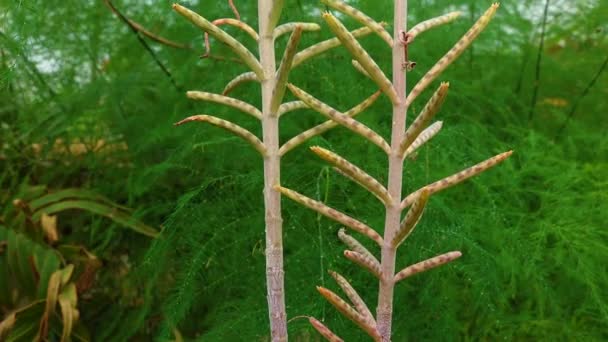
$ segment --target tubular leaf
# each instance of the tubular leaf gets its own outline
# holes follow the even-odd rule
[[[321,295],[346,317],[351,320],[370,335],[375,340],[379,340],[380,336],[375,326],[368,324],[364,316],[356,311],[356,310],[337,295],[333,292],[323,287],[317,286],[317,289]]]
[[[340,0],[321,0],[321,2],[351,17],[360,23],[368,27],[372,30],[389,45],[388,46],[392,48],[393,44],[393,40],[390,34],[385,30],[383,26],[362,12]]]
[[[279,153],[282,156],[294,148],[305,142],[307,140],[315,136],[322,134],[338,125],[337,121],[329,120],[303,132],[291,139],[281,146]],[[378,91],[356,106],[343,114],[346,116],[353,117],[361,113],[372,105],[377,99],[381,93]]]
[[[508,151],[488,159],[469,168],[435,182],[424,187],[407,196],[401,203],[401,208],[403,209],[411,205],[422,191],[428,191],[430,195],[453,186],[463,181],[487,170],[505,160],[514,152],[512,151]]]
[[[406,278],[425,271],[429,270],[447,263],[459,258],[463,254],[459,251],[452,251],[423,261],[407,267],[402,270],[395,275],[394,279],[395,283],[400,281]]]
[[[173,4],[173,9],[181,15],[200,28],[228,46],[245,62],[260,79],[264,79],[265,76],[261,65],[254,55],[243,45],[230,35],[198,14],[178,4]]]
[[[378,146],[388,154],[390,151],[390,147],[386,141],[382,137],[365,125],[338,111],[310,95],[301,89],[291,84],[286,85],[294,95],[319,113],[333,120],[370,141]]]
[[[447,95],[449,87],[449,83],[442,83],[437,90],[414,121],[408,128],[399,147],[399,154],[403,157],[407,149],[421,133],[427,124],[435,115],[440,109]]]
[[[381,184],[374,178],[361,169],[335,153],[317,146],[314,146],[310,149],[321,158],[335,166],[348,176],[350,177],[367,190],[373,194],[385,204],[388,205],[392,202],[390,195],[384,186]]]
[[[217,118],[217,117],[206,115],[197,115],[186,118],[174,124],[178,126],[188,122],[195,121],[207,122],[208,123],[219,127],[229,131],[242,138],[251,144],[262,156],[266,155],[266,148],[262,142],[253,134],[244,128],[229,121]]]
[[[406,100],[406,106],[408,107],[426,87],[454,61],[461,55],[464,51],[477,37],[486,27],[496,12],[499,6],[499,3],[494,3],[478,20],[460,40],[432,67],[414,87],[411,91]]]
[[[370,227],[363,223],[326,205],[321,202],[312,199],[294,191],[280,186],[275,186],[276,190],[281,192],[282,194],[308,208],[316,211],[321,214],[354,230],[370,238],[380,245],[383,243],[382,237]]]
[[[188,97],[195,100],[200,100],[218,103],[227,105],[239,110],[252,116],[258,119],[262,119],[262,114],[259,109],[256,108],[250,104],[240,100],[222,95],[200,91],[188,91],[187,94]]]
[[[461,15],[461,11],[455,11],[430,19],[426,20],[416,25],[410,29],[407,33],[407,42],[408,44],[414,41],[415,38],[420,34],[435,27],[449,23],[455,20]]]
[[[276,80],[275,87],[273,90],[271,104],[271,113],[276,113],[279,106],[282,102],[285,92],[286,85],[289,74],[292,68],[293,59],[295,55],[302,33],[302,27],[296,26],[291,35],[286,48],[280,65],[276,74]]]
[[[322,16],[332,31],[352,55],[361,65],[365,71],[369,74],[371,78],[385,94],[389,97],[393,104],[399,103],[399,99],[395,90],[390,80],[385,75],[375,62],[357,41],[354,36],[350,33],[338,19],[329,13],[325,12]]]

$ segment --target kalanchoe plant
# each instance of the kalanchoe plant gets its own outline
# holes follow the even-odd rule
[[[267,294],[272,341],[287,341],[286,316],[284,298],[282,225],[280,184],[280,162],[282,156],[309,139],[339,125],[341,121],[333,118],[294,137],[283,144],[279,145],[279,119],[287,113],[294,110],[308,107],[307,101],[295,101],[283,103],[290,71],[307,60],[343,43],[340,39],[335,38],[324,41],[297,52],[298,45],[303,31],[311,31],[320,30],[320,25],[313,23],[289,23],[277,26],[283,6],[283,0],[258,0],[258,31],[241,21],[233,2],[228,0],[236,18],[223,18],[210,21],[190,10],[178,4],[173,5],[174,10],[204,31],[207,50],[203,57],[213,57],[210,53],[209,36],[227,45],[251,71],[237,76],[227,84],[222,93],[218,94],[201,91],[188,91],[187,96],[192,99],[220,103],[234,108],[260,120],[263,133],[261,139],[241,126],[217,117],[205,114],[190,116],[175,125],[193,121],[204,122],[225,129],[249,142],[263,157],[264,169],[264,194],[266,237],[266,258]],[[226,96],[234,89],[245,82],[260,82],[262,106],[261,110],[241,100]],[[243,31],[258,44],[259,59],[240,42],[219,27],[226,24]],[[341,115],[349,120],[369,107],[379,96],[381,92],[376,92],[367,99]],[[278,68],[275,61],[275,40],[287,33],[291,33]],[[348,33],[354,37],[360,37],[375,32],[383,32],[379,23],[374,27],[363,27]]]
[[[290,91],[305,104],[326,117],[358,134],[384,151],[388,157],[388,183],[387,187],[358,167],[335,153],[319,147],[312,147],[313,152],[334,166],[338,172],[350,178],[377,197],[385,205],[385,224],[383,236],[371,227],[360,221],[292,190],[279,186],[275,187],[285,196],[338,222],[377,243],[381,250],[381,256],[379,260],[355,238],[340,229],[339,238],[351,249],[344,252],[345,257],[364,268],[380,281],[377,309],[375,316],[347,280],[336,272],[329,272],[347,296],[352,305],[327,288],[317,287],[321,295],[344,315],[355,323],[376,341],[391,341],[394,286],[400,281],[413,275],[447,263],[461,256],[459,251],[448,252],[420,262],[395,272],[396,253],[398,248],[411,233],[420,219],[430,196],[482,172],[503,161],[511,155],[511,151],[500,154],[469,168],[419,189],[403,198],[401,193],[402,187],[404,158],[412,153],[436,134],[443,127],[441,122],[429,123],[440,108],[448,92],[449,83],[442,83],[411,125],[406,129],[406,112],[413,102],[471,43],[487,25],[499,7],[497,3],[493,4],[472,27],[423,77],[406,96],[406,72],[416,65],[408,59],[408,50],[417,36],[428,29],[447,23],[459,16],[458,11],[419,23],[410,30],[406,30],[407,0],[394,0],[394,31],[391,36],[382,25],[358,10],[339,0],[321,0],[325,5],[355,19],[381,38],[392,50],[392,83],[350,32],[342,24],[337,18],[327,11],[322,17],[341,43],[346,47],[352,56],[354,67],[372,80],[393,104],[392,129],[390,142],[346,113],[341,113],[296,86],[288,84]],[[322,323],[311,316],[310,321],[314,328],[329,341],[343,341]],[[409,206],[407,213],[402,215]]]

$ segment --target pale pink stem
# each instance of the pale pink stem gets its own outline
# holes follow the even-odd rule
[[[399,102],[393,105],[391,145],[391,151],[389,158],[388,191],[393,200],[386,208],[384,236],[384,243],[381,254],[381,268],[383,276],[379,284],[379,294],[377,312],[377,327],[383,342],[391,341],[392,314],[393,310],[393,298],[396,248],[391,243],[392,238],[400,226],[401,210],[400,206],[394,203],[399,201],[401,197],[403,166],[403,160],[399,153],[399,147],[404,135],[407,109],[405,104],[406,94],[406,80],[404,66],[407,46],[402,43],[402,32],[406,32],[407,0],[394,0],[394,39],[392,59],[393,79],[393,86],[397,93]]]
[[[281,195],[274,187],[280,185],[279,123],[279,116],[272,112],[272,97],[276,82],[276,68],[274,42],[272,28],[268,23],[274,0],[258,0],[259,34],[259,47],[260,61],[265,76],[261,80],[263,142],[267,150],[267,154],[264,158],[264,192],[266,239],[266,257],[267,295],[271,333],[271,341],[276,342],[287,342],[287,332],[284,285],[282,226],[281,205]]]

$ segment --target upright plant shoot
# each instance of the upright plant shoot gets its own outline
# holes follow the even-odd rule
[[[279,140],[279,121],[282,116],[294,110],[308,107],[308,103],[301,101],[283,102],[290,71],[307,60],[342,44],[340,40],[334,38],[314,45],[298,52],[298,47],[302,32],[320,30],[319,24],[296,22],[277,26],[283,6],[283,0],[258,0],[258,31],[243,22],[230,1],[237,18],[222,18],[211,21],[180,5],[174,4],[173,9],[203,31],[206,37],[207,49],[205,56],[210,56],[208,37],[212,37],[228,46],[234,54],[251,70],[235,77],[227,84],[221,94],[212,93],[204,91],[190,91],[186,94],[191,99],[225,104],[260,121],[263,133],[261,138],[235,123],[207,114],[194,115],[180,121],[176,125],[194,121],[204,122],[224,129],[240,137],[250,144],[263,157],[264,175],[264,192],[266,247],[265,251],[268,307],[272,341],[287,341],[283,261],[282,220],[281,211],[281,195],[277,188],[280,184],[280,158],[309,139],[339,125],[335,121],[329,120],[294,137],[281,146]],[[257,108],[241,100],[227,96],[231,91],[245,82],[258,82],[261,86],[262,109]],[[256,56],[240,42],[221,28],[224,24],[243,31],[249,39],[255,40],[258,46],[259,56]],[[346,112],[344,117],[350,119],[368,108],[380,95],[376,92],[363,102]],[[289,32],[290,36],[278,68],[275,61],[275,40]],[[359,37],[372,33],[375,29],[363,27],[348,34]]]
[[[355,68],[371,80],[392,103],[392,126],[390,142],[346,113],[341,113],[305,91],[293,85],[288,85],[291,92],[312,109],[356,133],[385,152],[388,158],[388,183],[386,187],[362,169],[335,153],[319,147],[312,147],[313,152],[332,165],[340,173],[350,178],[370,192],[385,205],[385,221],[383,235],[364,223],[297,192],[280,186],[276,186],[285,196],[338,222],[375,242],[381,251],[379,260],[355,238],[341,229],[338,237],[350,248],[344,252],[345,257],[363,268],[379,280],[378,302],[375,317],[349,282],[335,271],[330,273],[348,298],[350,303],[325,287],[317,287],[320,294],[338,310],[362,329],[375,341],[391,341],[394,287],[398,282],[416,274],[447,263],[461,256],[459,251],[447,252],[396,271],[396,252],[418,223],[432,195],[482,172],[501,162],[511,155],[511,151],[500,154],[453,175],[425,186],[402,198],[403,167],[404,159],[438,133],[442,126],[441,122],[430,123],[439,110],[448,93],[449,83],[441,83],[436,91],[411,125],[406,129],[406,112],[413,102],[471,43],[487,25],[499,7],[497,3],[493,4],[461,39],[440,59],[406,95],[406,71],[411,70],[416,64],[408,59],[408,50],[418,35],[431,28],[448,23],[460,15],[456,11],[421,23],[406,31],[407,0],[394,0],[394,31],[392,35],[370,17],[340,0],[320,0],[326,5],[358,21],[386,42],[392,50],[392,82],[383,72],[356,39],[335,16],[327,12],[323,14],[323,18],[331,30],[351,54]],[[343,341],[340,337],[321,322],[311,317],[310,322],[315,329],[329,341]]]

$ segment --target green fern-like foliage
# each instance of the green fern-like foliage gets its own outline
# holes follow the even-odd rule
[[[107,264],[125,271],[119,282],[126,290],[91,297],[88,310],[81,310],[81,321],[103,341],[175,339],[174,327],[189,341],[267,340],[263,242],[262,181],[258,157],[242,142],[219,131],[171,127],[188,112],[207,111],[238,122],[257,134],[257,123],[219,105],[194,103],[176,90],[130,31],[99,1],[70,0],[58,2],[0,1],[1,24],[0,49],[0,206],[3,220],[22,183],[45,184],[54,189],[87,188],[135,211],[135,215],[152,227],[164,227],[158,239],[151,239],[91,215],[65,214],[74,242],[82,243]],[[546,340],[606,340],[608,313],[606,250],[608,143],[604,137],[607,79],[603,72],[585,97],[559,140],[552,139],[573,105],[606,58],[605,21],[608,5],[601,0],[550,8],[536,116],[530,123],[516,112],[528,114],[544,0],[501,4],[503,13],[468,52],[445,75],[456,90],[444,103],[442,132],[406,162],[404,193],[501,151],[491,147],[508,146],[518,151],[509,164],[435,198],[398,264],[404,266],[433,255],[433,251],[461,248],[464,256],[456,264],[411,278],[396,293],[395,304],[404,308],[394,318],[394,335],[413,340],[479,339]],[[377,284],[337,253],[343,246],[336,236],[339,226],[284,200],[286,288],[290,335],[295,339],[317,338],[307,320],[295,317],[309,314],[329,322],[345,340],[358,341],[350,323],[317,298],[314,283],[337,290],[326,269],[340,269],[370,304]],[[339,127],[329,134],[316,137],[284,158],[282,178],[314,199],[342,209],[376,226],[382,222],[380,203],[348,180],[331,172],[323,162],[311,157],[306,147],[316,145],[336,151],[348,151],[352,162],[379,176],[386,167],[384,159],[375,157],[376,147],[360,146],[356,137]],[[370,95],[371,83],[351,68],[347,51],[338,50],[294,69],[293,77],[303,89],[320,88],[326,102],[346,110]],[[450,2],[430,0],[423,6],[411,6],[410,19],[413,23],[449,10],[463,10],[463,17],[447,32],[429,32],[416,39],[417,51],[411,58],[421,66],[435,62],[487,6],[471,0]],[[201,60],[191,51],[174,50],[148,41],[182,88],[221,90],[230,77],[245,68],[212,60]],[[184,43],[191,42],[197,53],[203,53],[203,38],[164,4],[114,0],[115,5],[128,16],[159,35]],[[57,155],[51,148],[57,138],[68,141],[120,141],[129,147],[117,155],[89,153],[78,156]],[[282,142],[324,119],[302,109],[282,119]],[[380,101],[357,118],[386,137],[390,129],[385,114],[391,112],[388,103]],[[320,8],[316,1],[286,2],[283,20],[315,21]],[[191,8],[214,19],[232,14],[226,2],[200,2]],[[384,7],[368,1],[351,2],[374,19],[388,19]],[[365,38],[360,41],[385,70],[390,64],[372,51],[383,51],[383,41]],[[234,96],[255,104],[259,89],[253,84],[235,90]],[[251,1],[236,2],[243,18],[252,23],[257,13]],[[329,30],[303,36],[302,47],[331,37]],[[52,95],[24,59],[31,60],[56,95]],[[408,76],[413,85],[425,69],[416,67]],[[46,70],[40,60],[50,60],[61,57],[57,65]],[[213,53],[230,56],[228,50],[215,43]],[[32,144],[43,146],[39,155],[30,149]],[[101,271],[100,280],[113,278]]]

